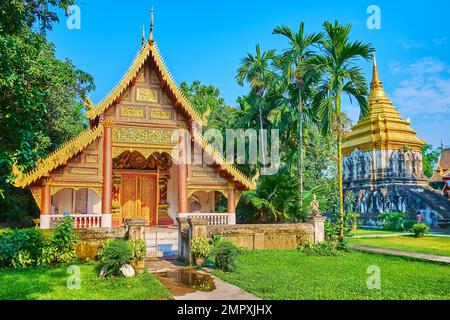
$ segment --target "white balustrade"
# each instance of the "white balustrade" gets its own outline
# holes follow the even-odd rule
[[[180,212],[179,217],[186,218],[194,218],[203,219],[207,220],[209,225],[227,225],[231,222],[229,218],[230,214],[228,213],[181,213]]]
[[[77,229],[94,229],[102,227],[102,214],[72,214],[70,215],[74,220],[74,227]],[[63,219],[65,215],[56,215],[51,215],[45,216],[50,219],[49,228],[53,228],[57,225],[58,221]]]

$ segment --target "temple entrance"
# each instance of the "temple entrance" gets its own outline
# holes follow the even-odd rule
[[[170,170],[172,163],[170,155],[166,153],[161,153],[155,152],[146,157],[138,151],[126,151],[113,159],[113,226],[122,226],[124,220],[132,218],[145,219],[150,226],[161,225],[168,225],[172,221],[168,215],[169,205],[167,199],[167,185],[170,178]]]
[[[150,225],[157,225],[157,200],[158,196],[157,181],[157,174],[146,173],[122,172],[122,189],[121,201],[122,203],[122,213],[123,219],[138,218],[147,220]]]

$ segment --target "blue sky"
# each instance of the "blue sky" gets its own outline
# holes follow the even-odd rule
[[[365,0],[279,1],[191,1],[131,0],[127,1],[79,0],[78,4],[81,9],[81,30],[71,30],[66,27],[66,17],[48,35],[55,44],[58,58],[70,58],[77,66],[93,75],[97,89],[91,96],[94,103],[99,102],[119,80],[128,67],[140,46],[142,23],[148,34],[151,6],[155,11],[155,26],[154,37],[168,66],[177,82],[199,80],[204,83],[217,86],[228,104],[236,105],[235,101],[238,96],[246,93],[247,89],[239,86],[235,80],[235,73],[241,58],[248,52],[254,52],[257,42],[265,50],[275,47],[280,53],[286,44],[282,38],[271,34],[274,26],[285,24],[296,29],[300,21],[304,21],[308,32],[319,32],[324,20],[336,20],[353,25],[352,38],[372,43],[376,49],[380,75],[388,94],[404,118],[410,118],[412,126],[421,138],[437,146],[442,142],[450,146],[450,32],[446,21],[450,12],[450,2],[446,0],[433,0],[428,7],[421,1],[397,1]],[[369,15],[366,11],[369,5],[378,5],[381,10],[381,30],[369,30],[366,24]],[[355,122],[358,116],[358,109],[346,102],[346,111]],[[371,63],[361,61],[361,65],[370,79]]]

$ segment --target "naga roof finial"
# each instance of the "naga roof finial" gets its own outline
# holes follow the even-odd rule
[[[150,31],[149,42],[152,43],[153,41],[153,37],[154,21],[154,11],[152,6],[151,12],[151,16]]]
[[[142,43],[141,43],[143,47],[145,44],[145,26],[143,23],[142,28]]]

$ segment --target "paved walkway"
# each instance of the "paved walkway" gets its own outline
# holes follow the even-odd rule
[[[361,251],[378,253],[392,255],[403,256],[429,261],[450,264],[450,257],[446,256],[440,256],[428,254],[413,252],[399,250],[380,248],[367,246],[355,245],[349,245],[350,248]]]
[[[413,233],[392,233],[390,234],[375,234],[359,235],[348,237],[349,239],[368,238],[385,238],[402,236],[406,236],[413,235]]]
[[[199,270],[194,272],[201,274],[209,275],[214,283],[214,290],[207,292],[198,291],[187,287],[180,283],[165,279],[158,278],[164,286],[165,285],[175,300],[261,300],[261,299],[252,294],[245,291],[236,286],[226,282],[210,274],[207,268],[204,270]],[[146,260],[146,266],[150,272],[155,274],[185,269],[191,270],[192,268],[185,265],[176,259],[158,258],[151,258]]]
[[[236,286],[226,282],[212,275],[211,276],[213,279],[215,287],[214,291],[206,292],[198,291],[177,296],[172,296],[176,300],[262,300],[254,295],[243,290]]]

